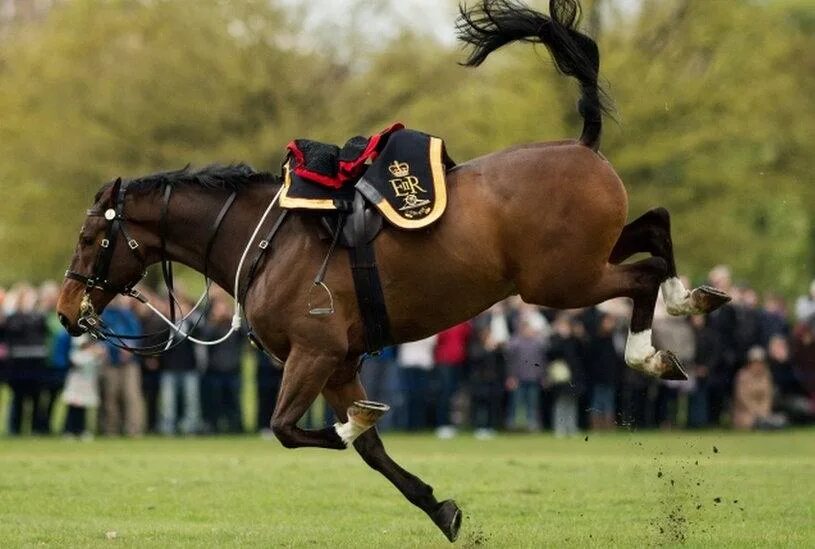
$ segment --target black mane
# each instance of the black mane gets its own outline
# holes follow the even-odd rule
[[[162,172],[128,180],[124,182],[128,191],[145,192],[162,189],[165,184],[174,185],[182,184],[195,185],[204,189],[210,189],[236,191],[248,184],[275,181],[275,176],[268,172],[258,172],[246,163],[239,163],[227,165],[214,164],[198,169],[192,169],[189,164],[183,168],[176,170]],[[96,197],[97,201],[105,190],[112,186],[112,182],[106,184],[101,188]]]

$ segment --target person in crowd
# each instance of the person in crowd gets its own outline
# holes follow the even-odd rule
[[[470,397],[470,413],[475,439],[484,440],[494,438],[496,432],[502,425],[502,403],[505,378],[505,369],[504,348],[510,337],[509,323],[506,314],[506,302],[500,302],[472,320],[472,331],[468,347],[468,381]]]
[[[653,345],[659,349],[670,349],[683,365],[692,365],[696,356],[696,334],[692,325],[688,318],[683,316],[670,316],[667,312],[663,300],[659,299],[656,304],[653,325]],[[680,392],[686,393],[692,391],[695,381],[692,372],[688,372],[690,380],[686,381],[660,381],[658,386],[655,423],[662,428],[671,428],[678,424],[678,399]],[[688,287],[690,283],[686,280],[682,282]]]
[[[160,366],[160,396],[159,429],[160,433],[167,436],[178,434],[189,435],[197,434],[201,426],[200,377],[202,358],[205,358],[205,350],[196,351],[196,346],[188,339],[176,334],[173,346],[159,356]],[[198,315],[204,314],[199,311],[186,318],[179,318],[180,328],[184,333],[200,333],[195,330],[202,321]],[[175,296],[183,312],[189,312],[194,304],[183,292],[176,288]],[[180,421],[178,417],[178,399],[181,395],[182,411]]]
[[[763,346],[762,329],[763,312],[760,307],[758,295],[754,289],[745,285],[741,285],[737,293],[739,298],[736,302],[736,336],[738,351],[738,364],[744,364],[748,350],[755,346]]]
[[[707,321],[708,328],[715,334],[719,351],[708,375],[707,391],[708,407],[708,419],[711,426],[719,426],[733,391],[733,381],[736,369],[742,361],[741,353],[741,346],[737,332],[738,320],[737,307],[740,297],[739,293],[732,283],[730,268],[720,265],[713,268],[709,274],[709,284],[727,293],[733,297],[733,301],[724,305],[709,315]]]
[[[556,437],[575,436],[578,432],[578,401],[585,388],[585,377],[583,361],[582,338],[584,332],[582,324],[568,312],[561,312],[556,315],[552,327],[554,332],[549,342],[548,354],[549,364],[547,382],[552,389],[554,400],[552,416],[553,429]]]
[[[40,286],[39,293],[39,307],[46,320],[46,325],[48,330],[47,341],[49,354],[41,385],[41,404],[43,411],[43,418],[49,423],[56,403],[63,388],[70,363],[68,355],[69,346],[57,344],[58,339],[64,335],[65,331],[58,319],[56,312],[56,307],[60,291],[56,281],[47,281]]]
[[[144,406],[141,390],[141,368],[135,356],[128,351],[119,349],[109,341],[107,347],[109,356],[102,369],[102,403],[101,432],[109,437],[124,434],[131,437],[141,436],[144,431]],[[102,314],[102,319],[110,331],[118,334],[139,336],[142,332],[139,319],[129,306],[129,301],[123,296],[116,296]],[[134,340],[123,339],[126,343]]]
[[[768,293],[765,298],[764,306],[761,312],[761,330],[760,344],[768,348],[770,340],[777,335],[787,339],[791,334],[791,328],[788,318],[787,308],[784,300],[780,295],[773,293]]]
[[[8,345],[6,339],[6,324],[5,303],[7,292],[1,285],[0,287],[0,394],[2,394],[3,385],[7,382],[8,376]]]
[[[766,353],[763,348],[756,346],[748,351],[746,365],[738,371],[734,385],[733,410],[733,427],[740,430],[763,429],[781,428],[785,422],[783,417],[772,413],[773,395],[774,391],[771,373],[767,363]]]
[[[617,320],[612,314],[600,311],[597,322],[597,331],[590,339],[588,351],[588,370],[591,381],[590,421],[592,430],[606,430],[613,429],[615,425],[616,399],[616,388],[621,360],[614,342]]]
[[[12,392],[12,401],[9,419],[9,434],[20,435],[26,430],[24,423],[24,411],[27,402],[31,409],[31,433],[45,435],[50,433],[49,416],[40,401],[41,389],[46,371],[48,355],[48,329],[46,319],[37,306],[38,298],[36,290],[28,284],[21,283],[12,287],[12,295],[7,304],[10,312],[6,318],[5,325],[9,367],[8,382]]]
[[[138,357],[141,370],[141,387],[144,404],[144,414],[145,432],[153,434],[160,432],[160,416],[159,411],[161,370],[159,355]],[[171,334],[168,326],[162,319],[146,306],[136,303],[133,309],[140,321],[143,332],[147,337],[142,340],[142,344],[148,347],[157,348],[167,341]],[[166,296],[155,293],[146,286],[142,286],[139,291],[165,316],[169,316],[169,308]]]
[[[256,428],[264,438],[273,438],[274,434],[271,430],[271,420],[282,380],[283,372],[282,364],[276,362],[262,349],[255,349],[256,367],[257,413]]]
[[[437,337],[434,335],[424,339],[399,345],[397,356],[397,362],[400,374],[400,387],[404,402],[404,417],[406,421],[405,429],[415,431],[427,428],[428,424],[426,402],[431,372],[434,365],[433,358]]]
[[[67,407],[64,429],[65,436],[90,440],[94,437],[87,428],[87,412],[91,409],[97,408],[100,402],[99,387],[99,375],[105,363],[110,358],[104,345],[97,342],[87,335],[83,335],[78,338],[68,341],[70,369],[66,379],[65,388],[62,394],[62,398]],[[65,338],[60,336],[59,344],[63,346]]]
[[[399,386],[396,363],[396,347],[386,347],[377,355],[370,355],[366,357],[359,373],[363,385],[369,399],[380,402],[390,404],[395,411],[401,409]],[[384,415],[377,423],[377,429],[381,432],[393,429],[395,413],[390,413]]]
[[[694,331],[695,347],[695,355],[690,365],[688,373],[692,376],[693,386],[688,397],[688,409],[687,426],[691,428],[703,428],[709,425],[709,390],[710,374],[719,362],[719,343],[716,334],[709,324],[705,315],[694,315],[689,320]]]
[[[204,431],[210,433],[227,433],[236,434],[244,431],[240,402],[241,388],[241,367],[244,348],[245,334],[235,330],[223,343],[206,347],[206,367],[202,381],[202,396],[204,423]],[[216,295],[212,302],[208,321],[202,331],[206,339],[213,340],[220,337],[230,330],[233,311],[225,293]]]
[[[795,423],[805,423],[812,419],[814,411],[811,407],[809,399],[792,361],[790,346],[787,338],[781,335],[775,335],[770,338],[767,350],[768,362],[775,390],[773,401],[773,411],[782,414]]]
[[[440,439],[453,438],[456,434],[456,430],[451,419],[451,411],[453,398],[459,389],[466,360],[467,341],[470,336],[471,327],[468,321],[452,327],[439,333],[434,351],[435,371],[439,381],[439,392],[436,416],[437,427],[436,434]]]
[[[509,404],[506,424],[508,428],[520,427],[531,432],[539,431],[541,427],[540,393],[546,367],[546,341],[540,329],[536,328],[534,318],[523,313],[517,316],[518,326],[516,333],[507,342],[504,351],[507,368],[506,389],[509,394]],[[517,423],[520,414],[526,415],[525,422]]]
[[[795,305],[795,312],[797,320],[801,322],[806,322],[815,317],[815,280],[813,280],[810,285],[808,294],[802,296],[797,299]]]
[[[815,316],[810,316],[806,322],[799,321],[793,333],[792,353],[794,366],[794,372],[808,402],[808,409],[811,414],[815,414]]]

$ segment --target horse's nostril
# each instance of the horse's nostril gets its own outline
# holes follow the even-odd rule
[[[68,328],[69,326],[69,321],[67,317],[61,313],[58,313],[58,317],[59,321],[63,327]]]

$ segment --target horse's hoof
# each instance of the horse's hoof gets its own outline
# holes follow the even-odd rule
[[[658,368],[657,370],[659,378],[665,380],[684,381],[689,378],[683,369],[680,361],[671,351],[661,350],[656,353],[654,360],[658,361]]]
[[[437,509],[429,516],[451,543],[457,540],[462,520],[462,515],[461,511],[453,500],[445,500],[438,505]]]
[[[716,310],[725,304],[731,301],[731,297],[726,293],[716,288],[707,285],[703,285],[691,291],[690,299],[693,311],[697,314],[706,314]]]
[[[368,428],[374,425],[390,408],[388,405],[374,401],[362,400],[357,400],[347,410],[348,416],[353,422]]]

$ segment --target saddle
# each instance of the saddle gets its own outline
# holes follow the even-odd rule
[[[365,330],[366,351],[373,354],[392,343],[387,312],[372,243],[383,227],[383,219],[396,228],[410,230],[426,228],[440,218],[447,206],[446,171],[455,165],[447,154],[442,139],[404,127],[397,123],[368,138],[357,136],[347,141],[343,147],[305,139],[294,140],[288,146],[288,155],[283,165],[283,188],[280,198],[281,208],[317,213],[332,244],[314,283],[330,294],[322,279],[335,244],[339,244],[348,250],[357,299]],[[311,314],[330,314],[334,308],[311,309]]]

